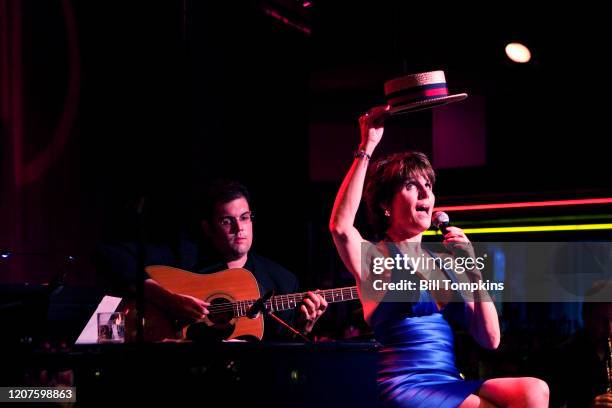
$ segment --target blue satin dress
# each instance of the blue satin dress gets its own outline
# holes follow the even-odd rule
[[[458,407],[471,393],[476,393],[484,381],[467,381],[462,379],[455,365],[454,346],[454,337],[450,326],[442,312],[453,307],[460,307],[463,312],[464,303],[450,303],[440,312],[429,291],[421,291],[413,301],[408,303],[398,303],[384,302],[379,305],[371,320],[376,338],[382,345],[379,361],[378,381],[379,395],[382,404],[385,408],[428,407],[445,408]]]

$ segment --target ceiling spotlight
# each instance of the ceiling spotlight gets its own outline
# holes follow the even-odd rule
[[[531,57],[531,53],[529,49],[524,45],[520,43],[509,43],[505,48],[506,55],[514,62],[519,63],[526,63],[530,61]]]

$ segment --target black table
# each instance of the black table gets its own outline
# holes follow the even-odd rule
[[[65,351],[30,350],[25,347],[12,353],[13,374],[26,373],[30,376],[42,370],[53,372],[72,370],[77,392],[77,404],[81,406],[119,404],[136,404],[165,401],[181,406],[195,402],[200,406],[329,407],[376,407],[376,366],[378,345],[372,342],[268,343],[239,343],[229,342],[208,344],[188,343],[112,344],[77,346]],[[25,385],[12,383],[7,385]]]

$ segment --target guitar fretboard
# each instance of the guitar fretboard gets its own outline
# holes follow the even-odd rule
[[[301,304],[307,292],[298,293],[283,295],[272,296],[265,304],[266,311],[273,312],[287,310],[295,308]],[[323,290],[316,292],[324,298],[329,303],[333,303],[353,300],[358,299],[358,295],[357,286],[348,287],[333,289]],[[251,307],[257,300],[245,300],[243,301],[237,301],[233,302],[234,316],[239,317],[246,316]]]

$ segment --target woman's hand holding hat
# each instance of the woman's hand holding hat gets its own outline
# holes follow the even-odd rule
[[[369,110],[359,118],[359,122],[361,131],[361,143],[360,148],[370,154],[371,154],[374,148],[381,140],[384,130],[384,126],[383,126],[385,119],[389,117],[390,113],[390,105],[378,106],[374,107]]]

